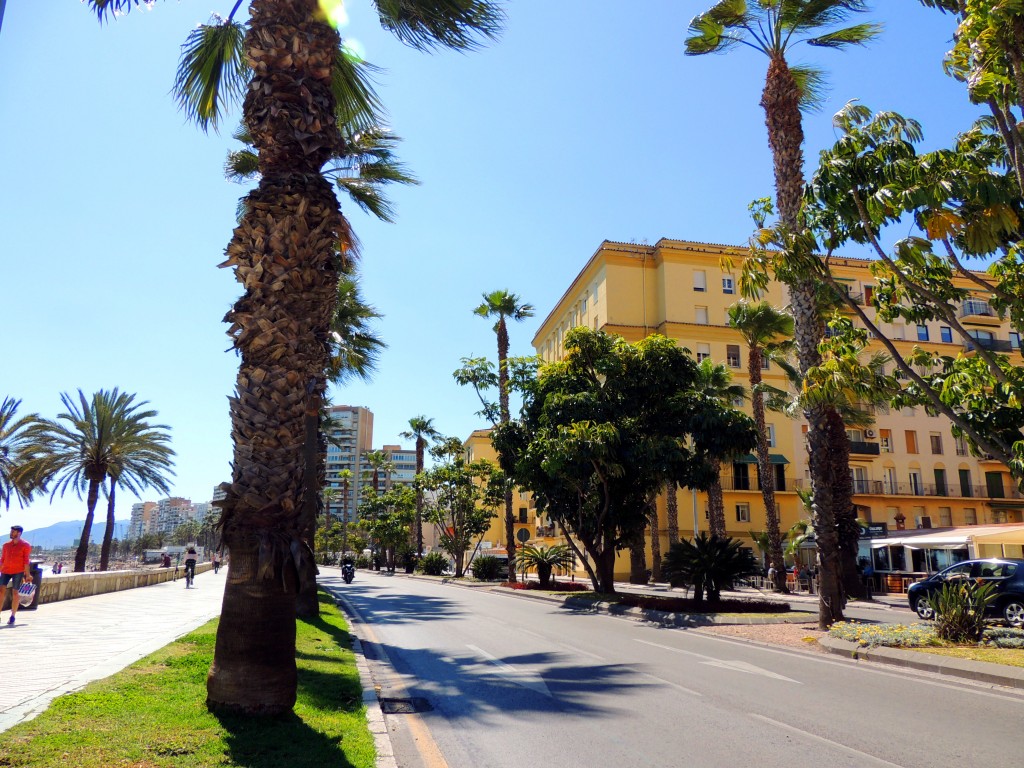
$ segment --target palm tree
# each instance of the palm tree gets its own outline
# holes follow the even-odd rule
[[[484,318],[493,317],[497,318],[494,328],[497,336],[499,407],[499,423],[503,425],[508,423],[510,418],[509,405],[509,378],[508,363],[509,341],[507,325],[507,318],[518,322],[533,316],[534,306],[521,302],[519,296],[506,290],[498,290],[483,294],[483,302],[474,309],[474,313]],[[508,555],[508,582],[516,582],[515,557],[515,536],[513,509],[512,488],[508,487],[505,493],[505,520],[506,548]]]
[[[232,342],[241,357],[235,392],[229,403],[234,450],[231,482],[223,484],[222,526],[231,561],[208,687],[208,706],[217,710],[269,715],[291,711],[296,698],[295,635],[295,589],[280,589],[309,573],[310,552],[303,545],[303,510],[305,419],[322,399],[329,365],[329,336],[341,258],[351,256],[354,240],[322,167],[338,155],[343,138],[337,122],[340,103],[355,114],[372,115],[376,102],[359,69],[363,66],[341,48],[341,39],[318,0],[250,0],[246,25],[233,20],[241,2],[226,16],[193,31],[184,47],[175,87],[183,110],[205,127],[215,125],[226,100],[244,93],[243,120],[258,154],[259,183],[247,199],[244,214],[228,246],[225,267],[231,267],[245,291],[226,317]],[[470,49],[499,31],[503,14],[490,0],[374,0],[380,23],[405,43],[417,49]],[[101,21],[132,9],[138,0],[87,0]]]
[[[433,425],[433,420],[422,415],[409,419],[410,430],[399,433],[403,439],[415,439],[416,461],[416,473],[418,477],[424,471],[425,451],[428,440],[435,441],[442,437]],[[422,556],[423,546],[422,512],[423,506],[423,489],[417,485],[416,492],[415,535],[415,556]]]
[[[540,589],[547,589],[554,568],[572,568],[575,562],[575,557],[569,546],[564,544],[557,544],[550,547],[540,546],[524,546],[517,559],[517,565],[524,574],[531,569],[537,572]]]
[[[385,491],[390,484],[390,474],[393,469],[393,465],[388,454],[382,450],[375,450],[364,453],[364,459],[371,468],[372,476],[372,488],[375,498],[381,495],[380,485],[381,472],[385,477]],[[371,559],[375,562],[375,567],[379,567],[376,557],[377,541],[371,537]],[[371,530],[376,520],[376,511],[371,522]]]
[[[816,284],[806,265],[809,255],[801,217],[801,201],[804,192],[801,108],[814,104],[823,76],[820,70],[788,65],[788,54],[799,43],[836,49],[868,42],[880,31],[873,23],[843,26],[853,14],[867,10],[864,0],[760,0],[752,4],[742,0],[720,0],[712,8],[692,19],[686,45],[687,55],[699,55],[720,52],[741,44],[762,52],[770,60],[760,103],[766,115],[769,145],[773,158],[777,207],[783,232],[792,250],[785,254],[788,262],[776,276],[789,286],[799,363],[803,373],[820,363],[818,344],[823,337],[823,324],[816,299]],[[814,497],[820,581],[819,598],[819,625],[823,630],[843,617],[837,541],[829,475],[827,411],[824,407],[807,409],[809,461]]]
[[[719,401],[727,405],[732,405],[735,400],[745,397],[746,391],[742,385],[732,383],[732,374],[728,367],[714,363],[710,358],[706,358],[699,364],[696,386],[708,397]],[[718,456],[710,459],[713,480],[707,491],[708,497],[709,528],[712,536],[722,537],[726,536],[726,528],[723,491],[721,483],[721,462],[724,457]]]
[[[665,557],[662,570],[672,586],[692,585],[694,589],[694,601],[703,602],[705,591],[710,602],[718,602],[721,591],[732,589],[738,580],[758,574],[760,570],[751,550],[742,546],[739,540],[728,537],[721,537],[702,532],[691,541],[685,540],[671,546]]]
[[[27,449],[26,473],[36,482],[53,485],[51,499],[71,488],[80,496],[86,490],[87,513],[75,559],[74,572],[84,572],[94,514],[100,490],[107,479],[111,480],[103,554],[108,557],[113,527],[113,501],[115,488],[120,485],[136,493],[150,486],[169,493],[166,477],[171,474],[173,451],[169,446],[168,426],[148,423],[156,411],[139,411],[147,402],[135,402],[135,395],[121,392],[116,388],[110,391],[100,390],[88,399],[80,389],[77,402],[66,393],[61,396],[66,412],[59,414],[55,421],[37,420],[28,429],[31,442]]]
[[[340,471],[336,476],[341,485],[342,517],[342,558],[347,553],[349,517],[349,504],[350,482],[353,476],[352,471],[346,468]]]
[[[777,339],[791,339],[793,332],[793,321],[790,316],[777,310],[767,302],[752,304],[741,302],[729,307],[729,324],[740,332],[747,346],[748,358],[748,373],[751,389],[752,410],[757,432],[756,450],[761,491],[766,513],[766,531],[769,541],[769,559],[779,564],[782,560],[782,538],[778,508],[775,497],[774,475],[769,453],[768,432],[765,416],[764,394],[761,388],[763,363],[767,355],[771,355],[773,342]],[[785,574],[776,568],[776,587],[781,591],[786,591]]]
[[[39,419],[38,414],[30,414],[16,419],[16,413],[21,401],[6,396],[0,404],[0,502],[8,510],[13,496],[23,505],[31,497],[33,486],[23,474],[23,464],[25,457],[25,452],[31,441],[28,434],[29,427]]]
[[[678,490],[678,484],[673,480],[669,480],[666,485],[667,492],[666,511],[666,520],[668,540],[669,546],[679,541],[678,502],[677,494]]]

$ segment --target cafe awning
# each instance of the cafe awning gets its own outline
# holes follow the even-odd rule
[[[733,459],[733,463],[757,464],[758,460],[756,456],[752,454],[746,454]],[[774,465],[786,465],[790,463],[788,459],[785,456],[777,454],[770,454],[770,463]]]

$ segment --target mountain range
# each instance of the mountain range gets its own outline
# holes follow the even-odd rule
[[[41,547],[46,549],[71,547],[81,536],[83,520],[56,523],[46,527],[30,530],[26,530],[23,534],[23,538],[35,547]],[[91,529],[89,538],[92,543],[101,544],[106,526],[105,521],[96,521]],[[129,518],[124,520],[115,520],[114,529],[114,538],[123,539],[126,535],[130,522]]]

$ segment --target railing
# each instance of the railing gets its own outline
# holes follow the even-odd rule
[[[880,447],[878,443],[859,441],[851,441],[849,443],[849,451],[851,454],[862,455],[880,455]]]
[[[980,300],[966,300],[961,306],[959,314],[960,318],[975,316],[996,317],[996,314],[988,302]]]
[[[891,483],[887,481],[856,479],[852,481],[853,494],[858,495],[903,496],[991,499],[1023,499],[1024,495],[1012,482],[1002,489],[983,485],[972,485],[963,487],[954,480],[944,485],[904,482]],[[741,491],[760,492],[761,487],[753,473],[748,479],[738,478],[725,473],[720,477],[723,491]],[[783,487],[774,484],[775,491],[793,491],[799,489],[809,488],[809,482],[801,478],[785,477]],[[993,491],[998,495],[990,495]]]
[[[1009,352],[1013,350],[1012,344],[1009,340],[974,338],[970,341],[965,341],[963,345],[965,351],[972,351],[978,348],[994,352]]]
[[[749,478],[738,478],[734,476],[723,473],[721,477],[721,483],[723,490],[730,491],[748,491],[761,492],[761,485],[753,471]],[[772,477],[772,488],[776,491],[791,491],[800,486],[802,481],[791,478],[784,478],[781,487],[776,478]]]

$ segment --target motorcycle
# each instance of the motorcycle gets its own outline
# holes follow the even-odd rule
[[[343,579],[346,584],[351,584],[354,578],[355,572],[354,565],[347,563],[342,566],[342,575]]]

